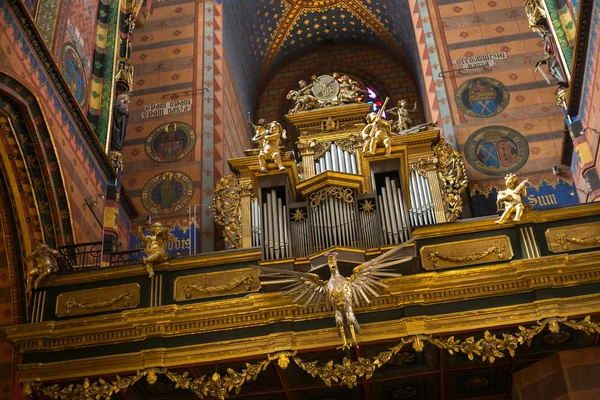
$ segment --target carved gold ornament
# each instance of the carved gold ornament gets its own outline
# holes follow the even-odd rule
[[[118,285],[92,289],[88,289],[63,293],[58,296],[56,302],[56,316],[61,317],[90,314],[100,312],[121,310],[134,308],[139,305],[140,297],[140,285],[135,282],[130,284]]]
[[[310,195],[310,207],[316,207],[320,204],[322,200],[328,197],[336,197],[342,200],[347,203],[351,203],[354,201],[352,189],[339,187],[335,186],[329,186],[314,193]]]
[[[433,162],[436,168],[438,177],[444,194],[444,201],[446,204],[446,211],[447,221],[454,221],[458,219],[462,211],[462,200],[461,196],[467,187],[468,181],[463,159],[460,153],[449,144],[448,145],[442,137],[439,142],[434,148],[434,157]]]
[[[258,291],[261,287],[258,272],[255,268],[244,268],[236,270],[215,272],[181,276],[175,279],[173,291],[173,297],[175,301],[184,301],[192,299],[196,299],[246,293]]]
[[[65,312],[68,316],[71,312],[71,309],[75,308],[90,309],[101,309],[109,307],[113,305],[122,300],[124,307],[130,307],[130,301],[134,294],[132,289],[127,289],[122,293],[115,297],[105,301],[96,302],[82,303],[78,302],[74,297],[69,298],[65,303]]]
[[[422,246],[420,250],[421,260],[423,268],[427,270],[434,270],[462,266],[472,265],[512,259],[514,255],[509,236],[504,235],[497,236],[428,245]]]
[[[91,383],[87,377],[82,384],[63,386],[57,384],[46,386],[38,382],[22,382],[23,393],[28,396],[34,391],[40,392],[52,399],[60,400],[89,398],[109,400],[113,394],[123,391],[143,378],[150,384],[155,384],[158,375],[164,375],[179,388],[190,390],[201,399],[207,398],[226,399],[232,391],[238,395],[244,384],[255,380],[274,360],[281,369],[286,369],[292,361],[300,368],[315,378],[319,378],[330,388],[334,383],[351,389],[357,386],[358,378],[370,379],[377,369],[387,364],[406,347],[410,346],[417,352],[423,352],[426,342],[451,354],[464,353],[472,362],[476,356],[491,364],[508,353],[513,358],[518,347],[524,345],[531,346],[533,339],[547,327],[553,335],[560,333],[560,326],[564,325],[589,335],[600,333],[600,327],[597,322],[592,322],[590,316],[586,316],[582,321],[576,321],[557,317],[547,318],[530,327],[518,326],[518,331],[513,334],[493,334],[486,330],[478,340],[473,336],[460,340],[452,336],[445,338],[435,338],[428,335],[416,335],[403,338],[397,345],[370,358],[358,357],[356,362],[345,356],[341,363],[336,363],[332,360],[325,363],[314,361],[304,361],[296,356],[296,351],[284,351],[268,356],[264,361],[252,364],[246,362],[246,368],[239,372],[229,368],[224,375],[215,372],[212,376],[190,377],[187,372],[175,373],[163,368],[149,368],[142,371],[138,371],[136,375],[124,378],[117,376],[109,382],[102,379]]]
[[[504,245],[497,243],[493,243],[488,249],[481,253],[469,254],[462,256],[452,256],[441,253],[437,251],[433,251],[428,254],[428,258],[432,263],[435,268],[439,267],[439,261],[444,260],[453,263],[460,263],[464,262],[477,261],[491,254],[497,254],[499,259],[501,259],[505,250]]]
[[[575,250],[598,247],[600,246],[600,224],[596,222],[587,223],[548,228],[545,232],[546,240],[550,251],[554,253],[560,253]]]
[[[225,242],[230,244],[230,248],[240,248],[242,239],[240,216],[241,195],[249,195],[253,197],[253,187],[247,182],[240,183],[235,175],[230,174],[225,176],[216,184],[214,194],[212,208],[215,222],[223,227],[223,234]]]
[[[186,298],[190,299],[193,292],[197,292],[205,294],[216,294],[230,291],[231,290],[243,285],[246,291],[250,291],[255,278],[251,274],[247,274],[239,279],[235,280],[230,283],[218,286],[211,287],[207,286],[198,286],[195,282],[189,283],[183,286],[183,290],[185,293]]]
[[[593,245],[600,245],[600,236],[583,238],[569,237],[564,233],[560,233],[555,235],[554,239],[555,243],[560,244],[565,251],[568,248],[567,243],[571,243],[588,246]]]

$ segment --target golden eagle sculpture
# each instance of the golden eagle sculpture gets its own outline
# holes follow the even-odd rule
[[[402,275],[393,271],[388,267],[409,261],[413,257],[406,257],[394,258],[393,256],[408,244],[415,240],[411,239],[374,259],[365,262],[354,268],[352,275],[348,278],[341,275],[337,265],[336,253],[327,254],[331,276],[328,281],[322,281],[317,274],[282,270],[266,267],[257,267],[262,271],[267,272],[269,277],[284,276],[293,280],[292,284],[285,288],[284,296],[294,295],[293,303],[304,302],[304,307],[313,306],[316,310],[323,302],[335,311],[335,320],[338,331],[343,343],[342,348],[346,349],[357,345],[356,335],[360,333],[360,327],[352,308],[362,300],[369,304],[371,298],[378,297],[377,291],[388,287],[382,280],[389,277],[397,277]],[[352,338],[349,344],[347,337]]]

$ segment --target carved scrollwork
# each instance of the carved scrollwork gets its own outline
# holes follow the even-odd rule
[[[432,157],[422,157],[424,158],[420,158],[417,162],[414,162],[409,164],[410,168],[416,172],[418,174],[423,177],[426,177],[426,171],[429,169],[434,168],[434,158]]]
[[[314,153],[314,158],[317,159],[321,157],[326,152],[330,149],[332,142],[333,141],[324,141],[322,142],[313,142],[314,144],[315,145],[311,144],[311,145],[315,154]]]
[[[361,145],[361,141],[357,135],[351,135],[344,139],[335,140],[334,143],[341,149],[346,152],[350,154],[355,154],[356,148],[356,147]]]
[[[353,192],[352,189],[339,187],[335,186],[329,186],[314,193],[310,195],[310,206],[315,207],[319,205],[324,198],[331,197],[336,197],[348,203],[352,203],[354,200]]]
[[[433,162],[436,168],[438,177],[444,194],[444,201],[446,205],[446,215],[448,221],[454,221],[458,219],[462,211],[462,200],[461,196],[467,187],[468,181],[464,164],[461,154],[442,138],[438,144],[434,147],[434,157]]]
[[[230,244],[230,248],[237,248],[241,247],[242,236],[241,231],[240,212],[241,196],[249,196],[254,197],[254,192],[251,183],[246,181],[240,182],[235,175],[231,174],[225,176],[216,184],[215,189],[212,208],[215,222],[223,227],[223,234],[225,242]]]

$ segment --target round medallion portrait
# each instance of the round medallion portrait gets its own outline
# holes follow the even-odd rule
[[[87,97],[87,82],[84,69],[80,58],[74,47],[67,42],[64,46],[62,54],[62,61],[61,70],[66,81],[71,91],[79,105],[83,108],[85,105]]]
[[[168,171],[155,176],[146,183],[142,191],[141,201],[144,208],[148,211],[155,214],[168,214],[176,212],[187,205],[192,198],[193,192],[193,182],[187,175],[180,172]]]
[[[508,90],[501,82],[491,78],[474,78],[463,83],[459,88],[455,96],[456,102],[460,110],[466,114],[475,117],[491,117],[503,111],[509,103],[510,95]]]
[[[196,142],[196,134],[191,126],[182,122],[171,122],[161,125],[152,131],[146,140],[145,149],[148,157],[157,162],[174,162],[184,157],[190,153]]]
[[[528,159],[529,153],[529,148],[525,137],[515,130],[502,126],[491,126],[482,128],[474,132],[467,140],[465,144],[464,151],[466,160],[472,167],[481,172],[490,175],[504,175],[508,173],[514,172],[524,166]]]

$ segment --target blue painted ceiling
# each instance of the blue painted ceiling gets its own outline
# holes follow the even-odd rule
[[[223,4],[224,14],[224,46],[232,69],[245,111],[253,112],[259,88],[266,83],[276,70],[298,55],[315,49],[327,43],[340,44],[352,43],[371,46],[384,50],[403,62],[408,66],[418,85],[422,80],[422,76],[412,19],[407,0],[225,0]]]

